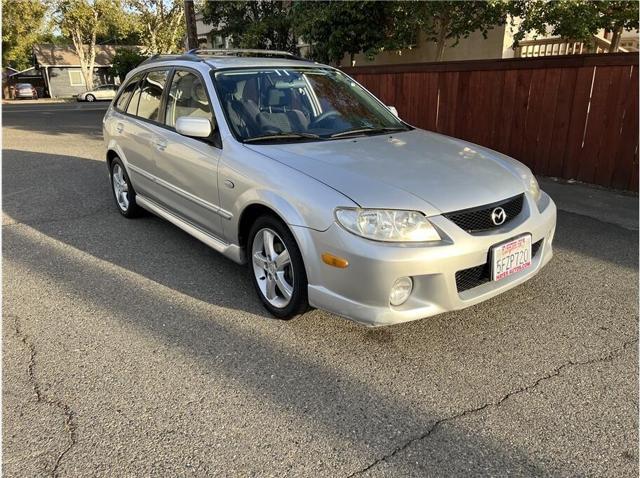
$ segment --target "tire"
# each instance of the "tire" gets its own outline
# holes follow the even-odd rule
[[[124,217],[131,218],[139,216],[141,212],[141,208],[136,204],[135,197],[136,195],[127,173],[120,158],[116,157],[111,161],[110,172],[110,176],[111,188],[118,210]]]
[[[276,318],[286,320],[291,319],[303,313],[309,309],[307,288],[308,284],[303,259],[294,237],[286,225],[275,216],[260,216],[254,223],[251,228],[247,245],[248,265],[250,276],[257,294],[265,307]],[[288,251],[288,259],[284,254]]]
[[[91,94],[87,94],[89,95],[86,95],[85,100],[88,102],[94,102],[96,98],[95,97],[95,96]]]

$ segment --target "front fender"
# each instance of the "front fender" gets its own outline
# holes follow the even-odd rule
[[[218,181],[221,207],[231,213],[231,218],[226,221],[224,228],[225,240],[237,245],[240,217],[247,207],[257,204],[267,207],[272,210],[288,225],[310,228],[320,231],[328,229],[334,221],[334,209],[339,206],[354,207],[358,205],[344,195],[311,177],[285,165],[254,152],[243,146],[230,145],[225,147],[219,166]]]

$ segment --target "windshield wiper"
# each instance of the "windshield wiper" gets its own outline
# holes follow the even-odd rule
[[[377,134],[398,131],[407,131],[408,129],[404,127],[384,127],[378,128],[370,127],[368,128],[361,128],[343,131],[341,132],[335,133],[329,136],[331,138],[335,138],[353,135],[364,134]]]
[[[322,138],[317,134],[296,132],[295,132],[288,133],[281,133],[265,135],[248,138],[242,141],[245,143],[274,140],[291,139],[295,140],[298,139],[318,139]]]

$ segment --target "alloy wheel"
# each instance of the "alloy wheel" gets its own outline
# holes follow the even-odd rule
[[[266,300],[274,307],[283,308],[287,306],[291,300],[294,290],[294,272],[289,252],[280,236],[270,228],[263,228],[258,231],[253,241],[252,250],[252,267],[260,291]]]
[[[128,184],[125,178],[123,169],[120,165],[116,163],[113,167],[112,174],[112,180],[113,188],[117,203],[120,208],[123,212],[127,211],[129,207],[129,189]]]

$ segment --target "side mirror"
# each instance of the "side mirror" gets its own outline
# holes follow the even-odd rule
[[[194,117],[182,116],[182,117],[177,118],[175,128],[178,133],[184,136],[199,138],[207,138],[211,135],[213,128],[209,119],[200,117]]]
[[[393,106],[387,106],[387,107],[396,117],[400,117],[399,116],[397,109]]]

